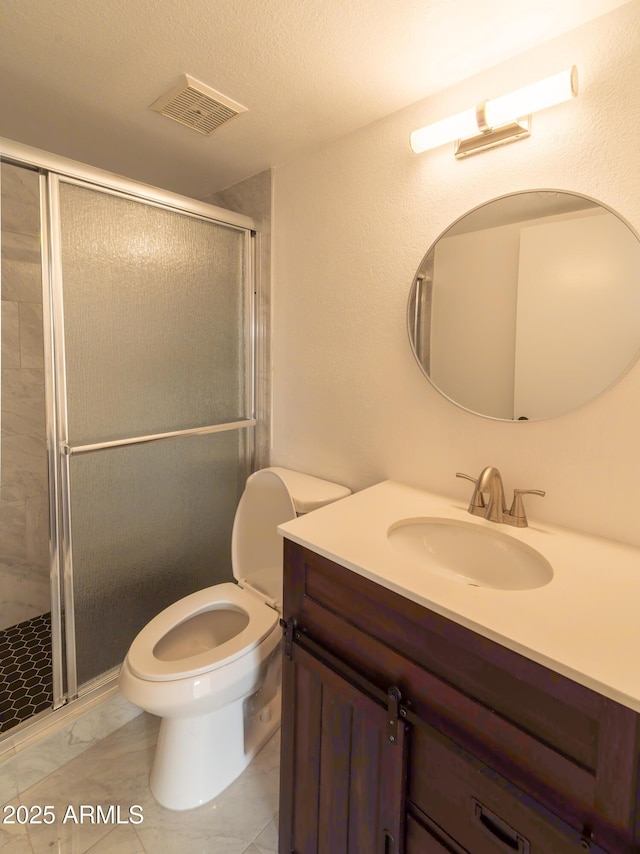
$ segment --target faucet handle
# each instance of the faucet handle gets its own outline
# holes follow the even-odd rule
[[[546,491],[538,490],[514,489],[514,496],[512,504],[508,514],[510,518],[510,524],[519,527],[524,527],[528,526],[522,495],[527,494],[532,494],[544,497]]]
[[[476,487],[473,494],[470,505],[470,513],[471,511],[471,507],[483,508],[484,509],[486,505],[484,500],[483,493],[477,489],[477,486],[479,478],[474,477],[464,473],[457,472],[455,477],[466,479],[474,483]]]

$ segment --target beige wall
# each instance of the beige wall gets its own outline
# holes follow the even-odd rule
[[[565,416],[538,423],[504,423],[483,419],[453,406],[428,384],[415,362],[408,343],[405,316],[407,296],[415,272],[427,248],[447,226],[466,211],[491,198],[523,189],[549,188],[581,192],[613,207],[640,232],[640,49],[640,3],[635,0],[611,14],[419,104],[410,107],[274,172],[273,415],[272,462],[341,481],[358,490],[388,477],[468,500],[469,484],[455,479],[455,471],[477,473],[488,463],[500,467],[507,487],[547,489],[547,497],[529,501],[530,516],[640,544],[640,362],[601,397]],[[500,94],[576,63],[580,71],[579,99],[535,115],[532,138],[458,162],[449,146],[415,157],[408,148],[410,130],[459,111],[492,94]]]

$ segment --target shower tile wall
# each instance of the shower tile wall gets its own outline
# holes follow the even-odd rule
[[[35,172],[8,164],[1,164],[2,207],[1,327],[0,486],[0,630],[48,612],[50,607],[48,541],[48,496],[45,419],[41,270],[40,263],[38,176]]]

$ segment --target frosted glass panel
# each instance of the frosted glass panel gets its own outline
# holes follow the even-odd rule
[[[60,183],[61,245],[67,379],[68,439],[72,445],[171,431],[231,421],[250,415],[245,410],[245,311],[243,291],[245,231],[73,184]]]
[[[247,404],[248,306],[245,285],[246,231],[63,180],[59,182],[60,240],[67,401],[66,441],[72,447],[221,424],[252,416]],[[134,637],[151,618],[173,602],[198,589],[232,578],[229,545],[235,510],[247,476],[249,431],[243,429],[98,450],[69,457],[69,499],[77,680],[80,687],[122,661]]]
[[[78,684],[85,683],[122,661],[133,638],[147,622],[169,604],[198,589],[231,579],[230,537],[235,511],[248,471],[243,463],[246,430],[195,437],[180,438],[71,456],[71,512]]]

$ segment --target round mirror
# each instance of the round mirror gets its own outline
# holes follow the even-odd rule
[[[414,278],[408,305],[409,336],[416,358],[429,381],[452,402],[479,415],[502,420],[539,420],[562,414],[590,400],[612,384],[634,362],[640,350],[640,240],[628,224],[607,207],[581,195],[556,191],[532,191],[513,194],[488,202],[461,217],[440,236],[426,254]]]

